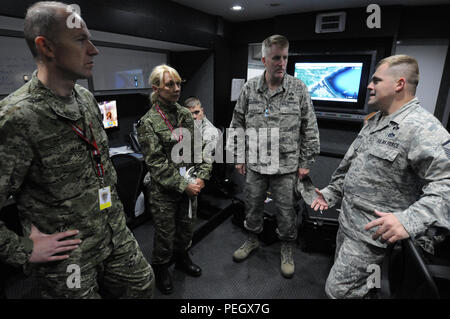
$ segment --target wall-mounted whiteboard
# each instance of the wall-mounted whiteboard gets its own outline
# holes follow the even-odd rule
[[[423,107],[431,113],[434,114],[438,95],[442,77],[445,60],[449,46],[449,42],[448,39],[411,39],[407,40],[403,40],[396,45],[396,54],[407,54],[417,59],[419,66],[419,83],[417,88],[416,95],[419,99],[422,107]]]
[[[32,57],[32,55],[23,38],[0,36],[0,43],[2,43],[2,47],[0,50],[0,95],[6,95],[11,93],[18,89],[25,83],[24,79],[24,75],[27,75],[29,79],[36,68],[36,65]]]
[[[148,81],[149,76],[153,68],[158,65],[167,63],[167,54],[158,52],[142,51],[118,48],[97,46],[100,52],[94,59],[93,83],[95,91],[130,89],[141,89],[150,88]]]
[[[36,64],[28,47],[24,39],[25,38],[2,36],[0,36],[1,49],[0,50],[0,95],[7,95],[13,92],[19,88],[25,83],[24,78],[25,74],[30,80],[32,75],[32,74],[36,68]],[[88,80],[78,80],[77,83],[88,89]]]

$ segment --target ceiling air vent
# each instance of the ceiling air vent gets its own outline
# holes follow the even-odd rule
[[[330,13],[318,14],[316,17],[316,23],[315,32],[318,33],[342,32],[346,29],[345,28],[346,12],[335,12],[334,13]]]

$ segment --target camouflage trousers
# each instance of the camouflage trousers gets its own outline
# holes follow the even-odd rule
[[[151,211],[154,223],[155,230],[154,237],[154,244],[151,262],[154,264],[161,264],[168,263],[171,259],[174,253],[181,252],[187,250],[191,245],[197,208],[197,197],[191,198],[192,212],[192,216],[188,217],[189,207],[189,199],[187,195],[183,194],[179,201],[161,201],[154,197],[150,199]]]
[[[64,261],[33,266],[33,272],[36,277],[43,298],[71,298],[80,299],[117,298],[148,299],[153,298],[154,284],[154,275],[151,267],[143,255],[133,234],[126,228],[119,234],[113,236],[111,228],[104,234],[105,239],[98,247],[96,256],[85,261],[75,260],[77,255],[76,250],[69,254],[70,258]]]
[[[297,172],[277,175],[272,175],[260,174],[247,168],[246,181],[244,192],[245,196],[246,216],[244,224],[245,228],[251,232],[257,234],[263,231],[264,213],[264,201],[266,198],[267,192],[271,187],[271,196],[278,211],[276,216],[277,220],[277,234],[280,240],[287,241],[291,241],[297,239],[297,216],[294,207],[294,188],[297,178]]]
[[[346,235],[340,226],[337,234],[335,255],[334,262],[327,279],[325,287],[325,291],[328,297],[333,299],[354,298],[367,298],[372,287],[368,283],[369,276],[373,273],[370,267],[382,265],[381,264],[385,254],[385,248],[377,247],[359,240],[354,239]]]

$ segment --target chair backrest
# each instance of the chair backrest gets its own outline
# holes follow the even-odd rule
[[[386,281],[388,289],[384,289],[382,279],[382,290],[384,297],[400,299],[416,299],[420,298],[433,299],[439,299],[440,295],[435,282],[419,250],[411,239],[409,238],[401,241],[401,247],[395,247],[398,249],[389,249],[383,264],[383,272],[382,276]]]
[[[141,148],[138,140],[137,133],[137,126],[136,128],[137,123],[133,123],[133,128],[132,132],[129,133],[129,138],[131,146],[134,150],[136,152],[141,152]]]
[[[15,232],[18,236],[23,236],[22,228],[19,216],[19,212],[16,204],[13,200],[9,200],[5,206],[0,209],[0,221],[10,230]],[[6,299],[6,280],[18,274],[22,273],[22,269],[8,265],[0,260],[0,299]]]
[[[407,267],[405,277],[405,293],[410,294],[413,290],[415,293],[414,297],[432,299],[440,298],[440,296],[434,280],[429,271],[421,253],[412,240],[409,238],[402,241],[402,247],[405,253],[406,263]]]
[[[140,193],[144,176],[144,163],[140,160],[131,154],[116,154],[111,157],[111,160],[116,170],[118,178],[117,185],[118,194],[123,204],[125,212],[128,217],[134,217],[136,200]]]

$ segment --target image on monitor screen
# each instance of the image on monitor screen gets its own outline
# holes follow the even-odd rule
[[[112,100],[110,101],[106,101],[98,102],[99,107],[103,117],[103,124],[105,129],[109,128],[118,127],[117,105],[117,104],[116,100]]]
[[[289,56],[287,67],[287,73],[303,81],[307,87],[314,107],[316,111],[337,112],[361,114],[367,114],[367,88],[369,76],[373,71],[376,53],[375,51],[356,51],[351,53],[321,54],[293,54]]]
[[[302,80],[308,88],[312,100],[357,103],[363,66],[363,62],[297,62],[294,67],[294,76]]]

